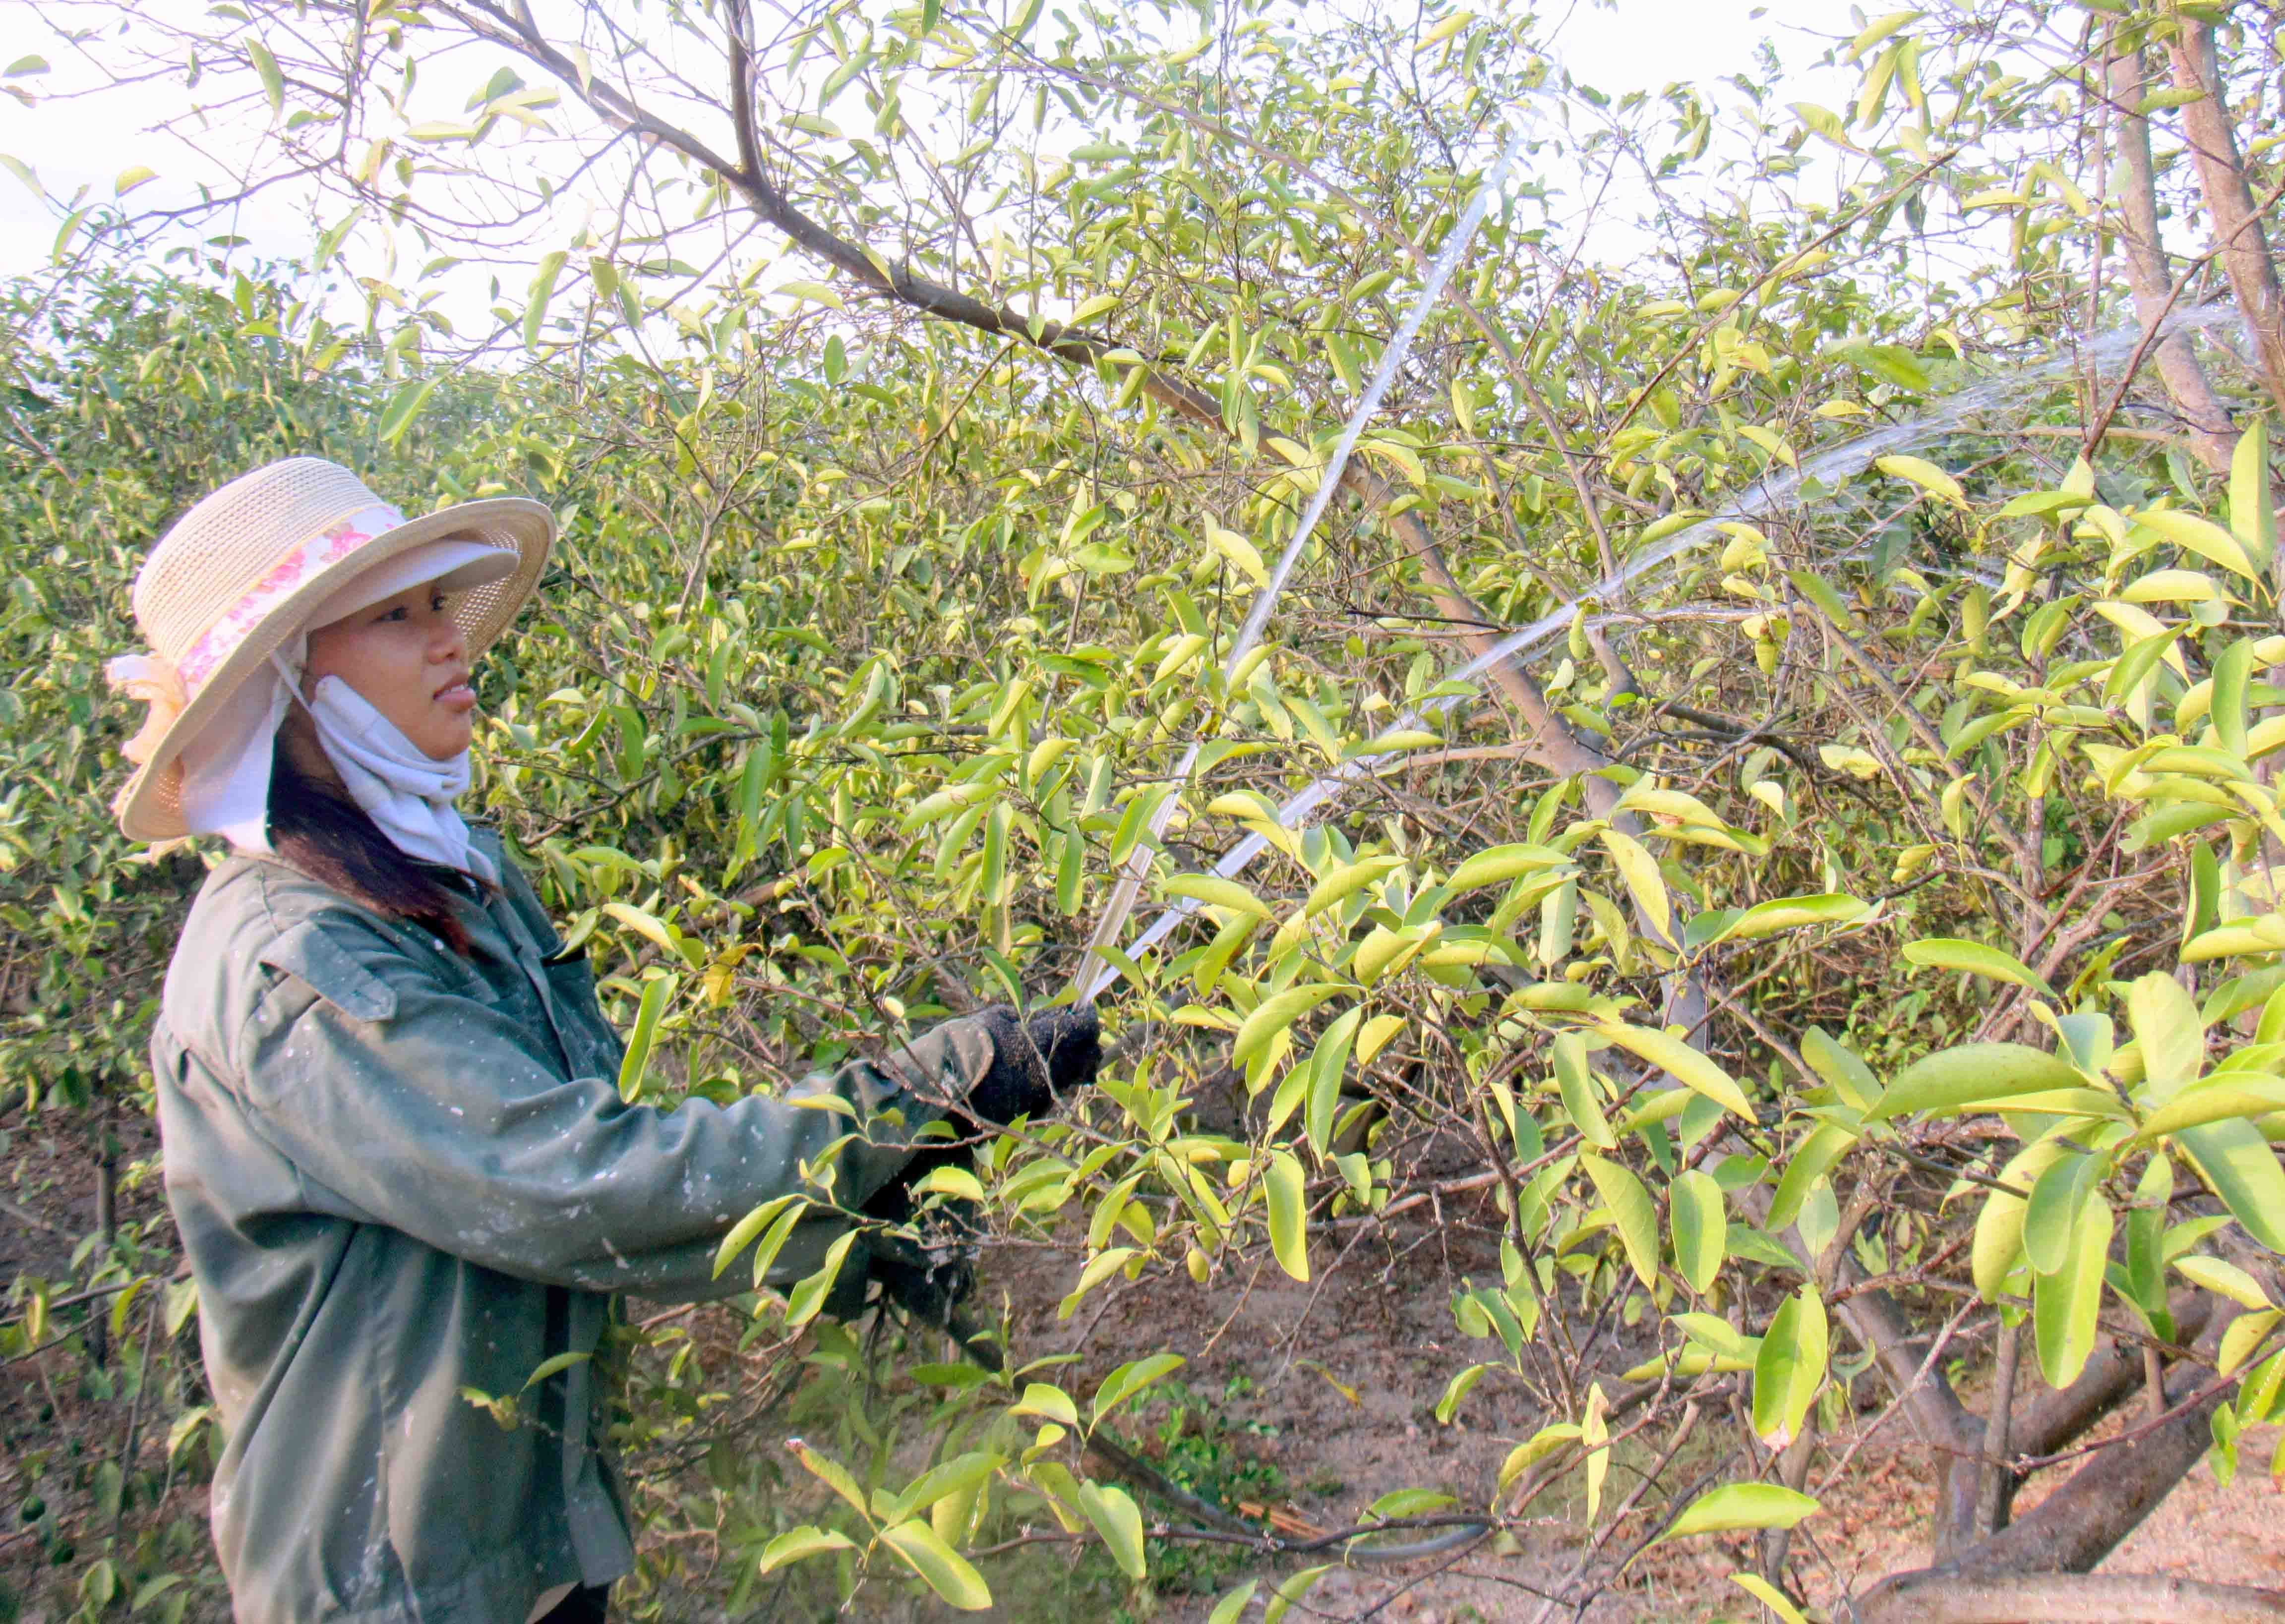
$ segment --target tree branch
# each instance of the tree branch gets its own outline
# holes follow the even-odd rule
[[[2171,1575],[2041,1575],[1995,1578],[1931,1577],[1889,1594],[1878,1604],[1859,1604],[1860,1624],[1881,1624],[1909,1620],[1913,1624],[2015,1624],[2032,1620],[2045,1624],[2255,1624],[2285,1619],[2285,1591],[2200,1582]]]

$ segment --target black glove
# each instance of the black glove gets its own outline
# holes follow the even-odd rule
[[[917,1222],[910,1189],[938,1166],[972,1167],[969,1145],[926,1144],[861,1209],[881,1226],[867,1229],[861,1267],[845,1267],[826,1310],[836,1318],[853,1320],[870,1306],[871,1286],[880,1287],[879,1300],[949,1336],[982,1368],[997,1372],[1004,1356],[986,1328],[977,1326],[963,1306],[975,1281],[975,1215],[971,1203],[945,1200]],[[1011,1008],[997,1005],[979,1015],[993,1046],[993,1062],[972,1087],[964,1108],[947,1113],[947,1122],[963,1140],[979,1132],[975,1118],[999,1124],[1047,1110],[1056,1097],[1092,1083],[1101,1064],[1099,1020],[1093,1008],[1049,1009],[1020,1023]]]
[[[972,1167],[970,1150],[967,1145],[932,1144],[917,1151],[899,1173],[865,1203],[862,1212],[883,1226],[867,1228],[859,1267],[846,1267],[827,1311],[845,1321],[858,1317],[870,1305],[868,1288],[877,1283],[881,1306],[894,1306],[912,1319],[950,1336],[984,1369],[998,1372],[1004,1360],[996,1342],[970,1317],[962,1305],[975,1284],[976,1217],[972,1203],[958,1199],[941,1201],[926,1215],[916,1216],[910,1188],[939,1166]]]
[[[1025,1115],[1037,1116],[1049,1108],[1056,1097],[1093,1082],[1102,1062],[1099,1018],[1094,1007],[1067,1007],[1043,1011],[1020,1023],[1011,1008],[994,1005],[978,1016],[993,1040],[994,1056],[991,1066],[972,1087],[966,1103],[972,1116],[1000,1125]]]

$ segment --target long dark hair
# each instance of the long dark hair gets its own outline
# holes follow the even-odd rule
[[[470,938],[453,905],[454,893],[443,876],[452,871],[411,858],[394,844],[357,804],[294,764],[281,741],[274,751],[268,804],[272,850],[290,866],[384,917],[404,920],[426,929],[464,956],[470,951]]]

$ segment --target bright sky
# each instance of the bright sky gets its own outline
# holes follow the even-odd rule
[[[1823,49],[1800,31],[1805,26],[1837,33],[1855,26],[1843,4],[1818,0],[1620,0],[1616,9],[1598,9],[1582,1],[1567,15],[1552,7],[1547,14],[1556,54],[1578,77],[1614,95],[1682,80],[1705,84],[1751,67],[1757,41],[1773,39],[1787,67],[1788,99],[1840,100],[1833,73],[1792,82]],[[203,154],[152,127],[186,108],[193,98],[177,83],[166,82],[81,100],[45,100],[31,109],[0,95],[0,153],[31,168],[51,198],[67,199],[85,184],[90,200],[109,200],[120,176],[140,167],[157,172],[135,192],[137,203],[189,202],[200,177],[217,178],[216,157],[242,150],[247,132],[220,127],[210,132]],[[57,214],[12,176],[0,173],[0,277],[26,273],[46,263],[56,239]],[[264,257],[306,254],[318,230],[305,198],[282,186],[242,206],[232,229]],[[75,50],[17,11],[18,24],[0,43],[0,68],[29,54],[44,57],[52,71],[6,81],[35,94],[75,88],[90,81]]]

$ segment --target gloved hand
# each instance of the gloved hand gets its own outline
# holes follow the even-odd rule
[[[974,1283],[974,1212],[970,1203],[947,1200],[934,1209],[933,1218],[915,1224],[911,1187],[940,1165],[972,1166],[969,1146],[934,1144],[920,1149],[893,1179],[864,1204],[864,1214],[894,1228],[868,1229],[864,1269],[847,1271],[828,1311],[847,1320],[864,1311],[871,1285],[878,1283],[882,1298],[918,1321],[951,1335],[980,1366],[995,1371],[1001,1367],[1002,1353],[965,1311],[964,1301]],[[948,1113],[948,1122],[963,1139],[977,1134],[977,1118],[997,1125],[1048,1110],[1056,1097],[1092,1083],[1101,1064],[1099,1019],[1092,1008],[1052,1009],[1020,1022],[1011,1008],[997,1005],[978,1016],[993,1042],[993,1062],[971,1087],[965,1110]]]
[[[971,1088],[967,1102],[971,1115],[991,1123],[1004,1124],[1024,1115],[1040,1115],[1050,1107],[1056,1098],[1093,1082],[1102,1063],[1099,1016],[1093,1007],[1066,1007],[1039,1012],[1022,1023],[1006,1006],[993,1006],[978,1016],[993,1040],[994,1056],[991,1066]]]
[[[847,1269],[827,1311],[846,1321],[859,1316],[868,1306],[868,1288],[877,1283],[883,1306],[893,1306],[913,1320],[951,1336],[982,1369],[996,1372],[1003,1366],[1001,1350],[967,1313],[963,1304],[975,1284],[976,1213],[972,1203],[956,1199],[941,1201],[924,1215],[916,1215],[911,1188],[940,1166],[973,1167],[968,1145],[932,1144],[917,1151],[899,1174],[868,1198],[861,1211],[880,1225],[866,1228],[861,1268]]]

